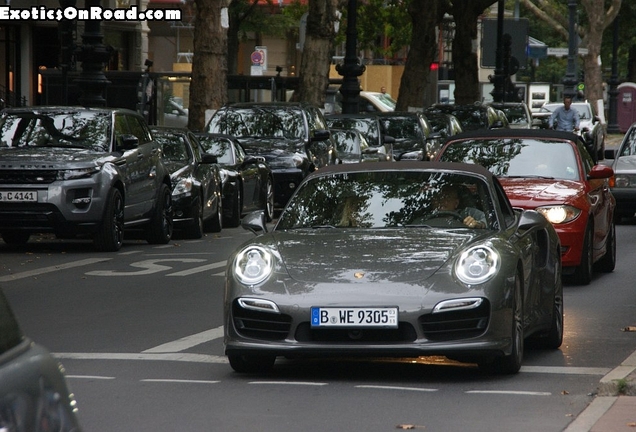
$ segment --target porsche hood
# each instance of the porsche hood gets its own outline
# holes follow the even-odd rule
[[[277,250],[283,265],[291,278],[300,282],[321,283],[340,283],[344,282],[359,283],[406,283],[425,280],[445,266],[456,251],[472,241],[476,233],[463,230],[411,229],[400,230],[360,230],[329,233],[305,230],[275,233],[270,238],[271,246]],[[400,245],[396,248],[387,248],[387,241],[394,245]]]

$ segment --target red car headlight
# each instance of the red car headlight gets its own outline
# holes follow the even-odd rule
[[[548,206],[536,208],[536,210],[544,216],[550,223],[555,224],[561,224],[570,222],[574,220],[581,214],[581,210],[572,206],[566,205],[557,205],[553,206]]]

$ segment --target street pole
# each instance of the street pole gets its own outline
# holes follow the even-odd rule
[[[617,111],[618,107],[618,82],[619,84],[618,75],[618,49],[619,27],[619,15],[617,15],[613,24],[613,42],[612,67],[611,76],[609,82],[609,121],[607,129],[607,132],[611,134],[620,134],[620,128],[618,122],[618,115]]]
[[[357,30],[356,26],[357,10],[357,0],[348,0],[346,40],[344,63],[336,66],[336,70],[343,78],[343,83],[339,90],[343,97],[342,106],[342,112],[346,114],[354,114],[359,113],[359,100],[360,86],[358,77],[363,74],[365,70],[365,66],[360,64],[357,54]]]
[[[503,102],[505,91],[504,87],[505,83],[504,62],[503,56],[504,52],[503,41],[504,15],[504,0],[498,0],[497,34],[496,37],[496,56],[495,73],[491,80],[493,84],[493,89],[491,93],[494,102]]]
[[[60,21],[58,28],[60,36],[60,50],[61,54],[60,59],[60,65],[62,73],[62,101],[63,105],[68,105],[68,74],[73,60],[74,42],[74,31],[75,23],[68,19],[64,19]],[[74,7],[76,4],[76,0],[59,0],[60,5],[64,10],[68,7]]]
[[[578,39],[575,28],[575,18],[576,14],[577,0],[568,0],[569,16],[569,41],[568,54],[567,69],[565,77],[563,80],[564,88],[564,96],[569,96],[573,98],[576,96],[575,87],[577,83],[576,74],[576,61],[578,53]]]
[[[104,66],[110,57],[110,52],[103,43],[103,35],[101,32],[101,21],[97,20],[87,20],[82,38],[82,45],[78,55],[81,62],[82,71],[79,76],[75,81],[81,92],[79,100],[82,105],[86,107],[101,107],[106,106],[106,101],[104,97],[104,90],[110,82],[106,77],[104,73]],[[86,0],[85,3],[86,10],[95,7],[100,7],[100,0]]]

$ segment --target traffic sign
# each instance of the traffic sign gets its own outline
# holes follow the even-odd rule
[[[252,52],[251,57],[252,64],[257,65],[262,65],[264,60],[263,52],[260,50],[256,50]]]

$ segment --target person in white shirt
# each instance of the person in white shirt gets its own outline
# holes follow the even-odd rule
[[[559,107],[554,111],[552,113],[550,119],[550,125],[557,130],[570,132],[579,130],[580,118],[577,110],[571,107],[572,101],[572,96],[564,96],[563,106]]]

